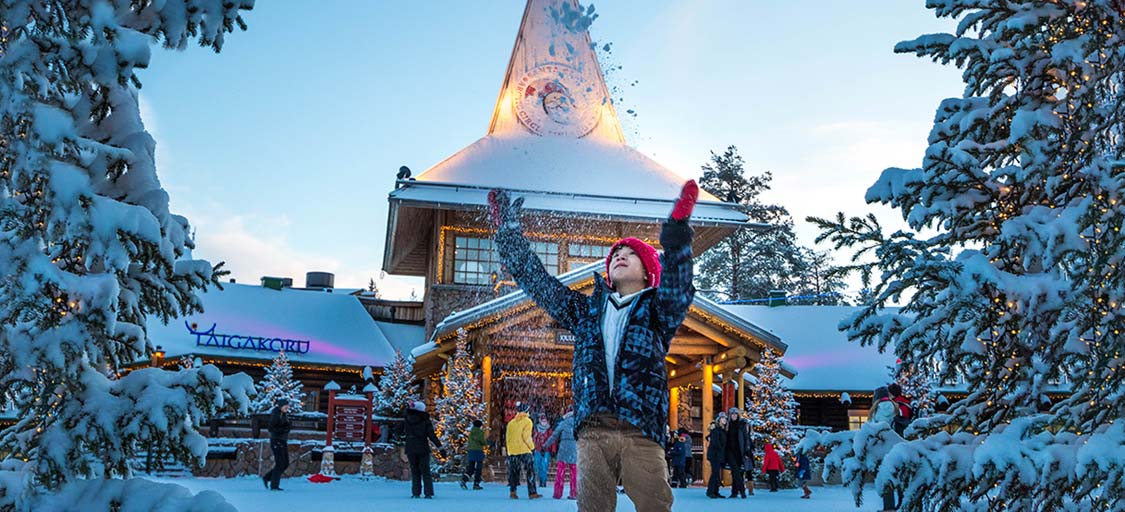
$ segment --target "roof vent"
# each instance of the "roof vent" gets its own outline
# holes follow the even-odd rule
[[[261,279],[261,286],[277,290],[281,290],[283,288],[291,288],[293,283],[292,278],[284,277],[279,277],[263,276]]]
[[[312,271],[306,273],[306,288],[311,289],[327,289],[334,288],[334,274],[327,272]]]

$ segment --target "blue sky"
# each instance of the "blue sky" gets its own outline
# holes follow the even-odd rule
[[[201,48],[155,52],[150,69],[141,71],[143,115],[158,144],[157,170],[176,212],[187,216],[197,229],[197,257],[225,262],[239,282],[255,283],[261,275],[286,275],[303,285],[305,270],[335,271],[337,287],[364,286],[374,276],[387,296],[406,297],[413,287],[422,293],[421,280],[380,275],[389,194],[399,165],[408,165],[417,173],[479,138],[486,131],[524,6],[524,0],[393,2],[268,0],[245,15],[250,30],[231,35],[221,55]],[[629,143],[685,177],[697,177],[710,152],[737,144],[751,171],[773,171],[775,188],[765,198],[789,207],[804,243],[811,243],[816,232],[802,221],[806,216],[873,211],[892,224],[897,214],[863,204],[863,193],[885,167],[918,167],[938,101],[961,94],[960,71],[911,56],[892,53],[895,42],[952,28],[951,22],[935,19],[922,0],[810,1],[654,1],[614,0],[594,3],[599,16],[590,30],[595,41],[613,43],[605,61],[621,67],[608,73]]]

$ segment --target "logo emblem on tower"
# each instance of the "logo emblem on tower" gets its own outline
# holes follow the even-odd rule
[[[583,137],[595,128],[600,121],[602,104],[608,100],[601,96],[595,85],[584,79],[581,72],[569,66],[558,64],[549,64],[530,69],[516,84],[513,96],[513,108],[519,121],[536,135]]]

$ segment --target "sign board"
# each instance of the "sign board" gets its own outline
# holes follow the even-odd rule
[[[573,346],[575,343],[577,338],[574,334],[567,330],[556,329],[554,332],[555,342],[556,344]]]
[[[370,445],[372,404],[372,393],[368,392],[363,396],[343,395],[348,398],[338,398],[335,389],[329,391],[329,402],[327,444],[330,448],[334,439],[347,442],[363,442],[366,447]]]
[[[244,335],[222,334],[215,333],[217,324],[213,324],[210,329],[202,331],[196,329],[195,324],[189,325],[185,320],[185,325],[190,335],[196,336],[196,346],[228,348],[238,350],[248,350],[270,352],[284,352],[300,354],[308,353],[310,349],[310,341]]]

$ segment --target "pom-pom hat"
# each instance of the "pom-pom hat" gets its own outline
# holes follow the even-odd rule
[[[606,259],[606,275],[609,286],[613,286],[612,279],[609,275],[610,267],[614,254],[620,246],[630,247],[637,255],[645,269],[648,287],[655,287],[659,285],[661,274],[661,266],[657,252],[655,248],[640,239],[632,237],[628,237],[620,240],[612,246]]]

